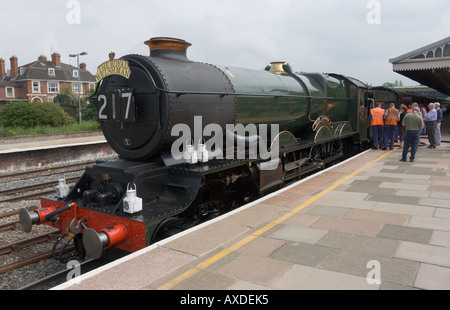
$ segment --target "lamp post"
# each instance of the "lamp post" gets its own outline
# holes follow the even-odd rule
[[[81,52],[83,53],[75,54],[70,54],[69,57],[77,57],[77,61],[78,79],[78,98],[79,116],[79,122],[81,125],[82,121],[81,104],[81,92],[80,73],[80,69],[79,56],[82,56],[87,55],[87,52]]]

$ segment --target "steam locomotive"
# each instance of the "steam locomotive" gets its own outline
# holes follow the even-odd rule
[[[127,55],[117,60],[111,51],[110,60],[99,66],[97,74],[98,85],[94,96],[98,103],[98,116],[105,138],[118,155],[119,159],[103,161],[89,167],[71,190],[62,179],[55,193],[41,198],[41,208],[34,211],[20,210],[20,222],[24,230],[30,232],[34,224],[46,224],[57,228],[75,243],[76,255],[100,258],[107,248],[113,247],[129,252],[134,252],[160,240],[281,188],[287,184],[354,154],[368,147],[368,87],[356,79],[338,74],[294,73],[288,63],[274,61],[263,70],[255,70],[195,62],[187,59],[187,48],[192,44],[180,39],[157,37],[144,42],[150,49],[150,56]],[[72,257],[60,254],[58,258],[65,262]]]

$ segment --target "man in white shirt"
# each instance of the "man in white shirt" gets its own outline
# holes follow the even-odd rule
[[[437,116],[437,112],[435,109],[435,105],[434,103],[430,103],[428,107],[429,109],[428,113],[425,116],[426,125],[428,137],[430,144],[427,148],[436,148],[436,142],[435,135]]]
[[[441,143],[441,125],[443,118],[443,112],[441,108],[440,107],[440,103],[438,102],[435,103],[435,108],[437,112],[436,130],[435,132],[436,144],[438,147]]]

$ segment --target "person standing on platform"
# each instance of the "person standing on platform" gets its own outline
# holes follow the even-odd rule
[[[373,140],[374,144],[372,148],[373,149],[378,149],[379,147],[384,150],[386,150],[386,145],[385,147],[383,132],[384,122],[383,118],[385,110],[381,108],[381,104],[379,103],[375,103],[375,108],[371,109],[370,112],[370,122],[372,130]]]
[[[386,111],[384,119],[384,128],[385,136],[384,134],[385,147],[389,146],[389,150],[393,150],[394,141],[398,138],[395,135],[399,119],[399,111],[395,108],[395,104],[391,102],[390,107],[390,108]]]
[[[437,110],[436,112],[434,103],[430,103],[428,107],[430,109],[429,110],[425,117],[426,121],[426,126],[427,130],[428,138],[430,144],[427,148],[436,148],[435,131],[436,127],[437,115]]]
[[[406,134],[406,129],[402,124],[404,117],[408,114],[407,107],[407,106],[403,104],[402,103],[400,107],[399,118],[398,126],[399,134],[400,146],[402,149],[404,145],[404,141]]]
[[[424,127],[421,131],[420,133],[421,135],[425,135],[427,134],[426,127],[426,121],[425,117],[427,113],[427,112],[423,105],[421,103],[420,108],[419,106],[423,119],[424,123]]]
[[[438,102],[435,103],[435,108],[437,112],[436,130],[435,132],[436,146],[440,146],[441,142],[441,125],[443,118],[443,112],[441,108],[440,107],[440,103]]]
[[[409,147],[411,147],[411,151],[410,162],[414,162],[420,138],[420,132],[423,128],[424,124],[420,110],[418,107],[414,107],[412,112],[403,117],[402,125],[406,127],[406,133],[403,150],[402,157],[400,160],[402,162],[406,162]]]

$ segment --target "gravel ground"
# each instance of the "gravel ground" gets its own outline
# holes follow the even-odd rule
[[[13,290],[38,280],[57,271],[65,269],[65,265],[52,258],[50,259],[35,263],[0,275],[0,290]],[[12,254],[0,255],[0,266],[15,262],[27,257],[45,252],[51,249],[54,241],[51,241],[21,249]],[[28,234],[19,229],[12,231],[4,231],[0,232],[0,245],[2,245],[27,238],[33,235],[42,234],[56,230],[46,225],[35,225],[31,233]],[[26,201],[13,203],[2,203],[0,206],[0,213],[5,213],[11,211],[18,210],[24,207],[40,206],[39,200],[30,200]],[[8,222],[19,218],[15,216],[0,220],[2,222]]]

